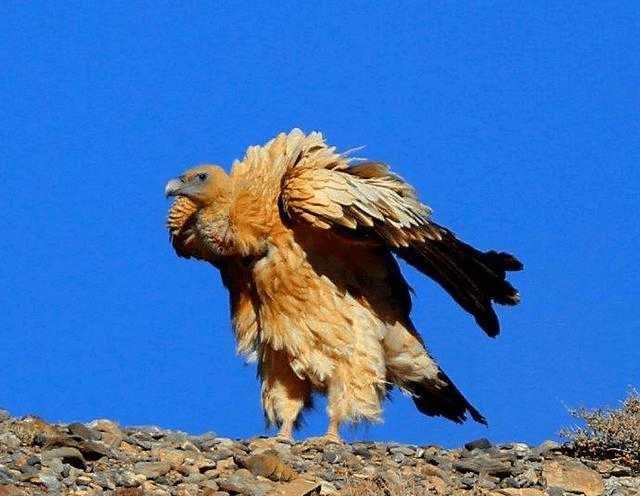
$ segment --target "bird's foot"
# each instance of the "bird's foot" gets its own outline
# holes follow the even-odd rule
[[[343,444],[343,440],[338,436],[334,435],[324,434],[326,435],[307,438],[304,442],[305,443],[317,445],[342,444]]]
[[[278,442],[293,443],[294,441],[292,434],[293,426],[293,422],[284,422],[276,436],[273,438],[274,442]]]
[[[307,439],[307,442],[318,444],[342,444],[343,442],[339,434],[339,425],[336,421],[331,421],[328,429],[324,436],[319,437],[315,437]]]

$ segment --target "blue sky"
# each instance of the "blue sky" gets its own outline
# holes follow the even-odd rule
[[[320,131],[341,150],[366,145],[360,155],[386,162],[416,187],[422,200],[434,209],[434,219],[479,248],[507,250],[518,255],[527,268],[511,278],[524,297],[519,307],[499,309],[503,333],[492,341],[434,283],[405,266],[406,276],[416,291],[413,317],[431,352],[471,402],[488,418],[489,428],[424,417],[398,392],[385,408],[385,424],[343,431],[347,438],[456,446],[483,435],[496,442],[522,441],[537,445],[571,422],[564,405],[616,406],[631,385],[640,386],[638,279],[640,159],[640,9],[631,2],[384,2],[377,6],[367,2],[236,2],[4,2],[0,9],[0,80],[2,192],[0,199],[3,230],[0,240],[0,405],[15,415],[34,413],[54,422],[111,418],[125,425],[154,424],[195,434],[210,431],[236,439],[271,433],[264,428],[255,369],[234,355],[226,295],[214,268],[175,257],[163,224],[169,203],[162,195],[165,182],[196,163],[211,162],[227,166],[247,149],[293,127]],[[327,424],[321,398],[298,437],[322,434]]]

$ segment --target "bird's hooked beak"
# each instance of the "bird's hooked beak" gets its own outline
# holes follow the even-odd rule
[[[166,185],[164,191],[165,197],[176,196],[185,185],[183,178],[174,178],[169,181]]]

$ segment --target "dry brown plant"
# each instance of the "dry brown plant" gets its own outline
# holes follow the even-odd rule
[[[583,405],[576,409],[568,409],[569,413],[574,417],[585,422],[585,426],[564,427],[558,435],[569,440],[565,448],[573,455],[598,460],[611,459],[628,466],[636,473],[640,473],[640,395],[633,387],[618,409],[608,408],[597,408],[589,411]]]

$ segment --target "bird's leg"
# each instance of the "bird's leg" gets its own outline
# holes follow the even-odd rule
[[[276,439],[293,440],[292,433],[294,426],[302,411],[310,403],[311,385],[309,379],[301,379],[292,369],[290,365],[291,358],[286,352],[265,346],[261,351],[261,364],[259,369],[262,380],[262,402],[265,413],[270,425],[281,425]]]
[[[317,437],[313,437],[307,438],[305,442],[316,445],[325,445],[329,443],[341,444],[343,442],[339,434],[339,429],[340,421],[337,419],[330,419],[328,428],[324,436]]]
[[[330,419],[329,425],[326,433],[324,439],[328,442],[338,443],[342,443],[342,439],[340,437],[339,432],[339,428],[340,422],[336,419]]]
[[[292,420],[285,420],[282,424],[277,435],[276,434],[276,439],[279,439],[289,441],[293,441],[292,433],[293,425],[294,424]]]

